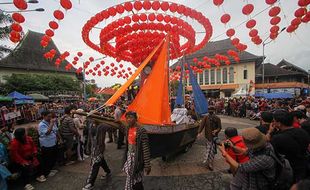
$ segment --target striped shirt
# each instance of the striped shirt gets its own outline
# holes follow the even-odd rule
[[[61,135],[64,136],[74,136],[75,132],[74,129],[75,131],[75,125],[72,117],[68,116],[69,115],[64,115],[61,120]]]

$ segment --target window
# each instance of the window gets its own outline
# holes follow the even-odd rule
[[[229,81],[230,83],[234,83],[234,67],[230,67],[229,70]]]
[[[221,69],[217,69],[216,73],[217,71],[216,76],[216,82],[217,84],[221,84]]]
[[[215,70],[213,69],[209,72],[212,72],[210,73],[211,77],[211,84],[215,84]]]
[[[205,71],[205,84],[208,85],[209,83],[209,70],[205,70],[204,73]]]
[[[248,79],[248,71],[245,69],[243,72],[243,77],[245,80]]]
[[[203,85],[203,73],[199,73],[199,85]]]
[[[227,78],[228,80],[227,75],[227,68],[223,68],[223,72],[222,70],[223,76],[223,84],[227,84]]]

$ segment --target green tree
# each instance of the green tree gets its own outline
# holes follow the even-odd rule
[[[86,86],[86,93],[88,97],[94,97],[97,95],[95,93],[97,89],[98,88],[96,84],[91,83],[87,83]]]
[[[10,76],[5,76],[4,78],[6,82],[2,84],[0,89],[0,93],[5,94],[6,94],[13,91],[25,92],[26,91],[81,91],[80,86],[78,81],[73,79],[72,77],[59,74],[14,74]]]
[[[11,30],[10,26],[13,21],[10,15],[2,12],[0,14],[0,40],[4,40],[9,38],[10,32]],[[2,58],[3,57],[5,53],[7,53],[11,52],[11,49],[5,45],[0,45],[0,58]]]

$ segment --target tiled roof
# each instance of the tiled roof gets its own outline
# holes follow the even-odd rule
[[[109,87],[105,87],[107,88],[105,88],[97,89],[99,90],[95,93],[99,94],[112,95],[117,91]]]
[[[60,53],[52,39],[49,44],[46,48],[42,48],[40,44],[41,39],[44,34],[32,31],[29,30],[22,40],[10,54],[4,58],[0,60],[0,68],[6,68],[26,70],[45,71],[50,71],[68,73],[75,73],[75,69],[73,67],[70,71],[65,70],[65,67],[68,63],[65,59],[57,69],[54,64],[56,59],[60,56]],[[51,49],[56,49],[56,54],[53,60],[49,61],[42,56]]]
[[[265,71],[265,76],[281,76],[294,75],[298,75],[302,74],[302,73],[294,71],[287,70],[280,67],[276,65],[269,63],[265,63],[264,69]],[[261,65],[257,68],[256,69],[256,75],[260,76],[261,74],[262,76],[262,65]]]
[[[283,68],[283,69],[295,71],[302,73],[306,75],[308,75],[307,71],[289,62],[284,59],[283,59],[276,65],[278,66]]]

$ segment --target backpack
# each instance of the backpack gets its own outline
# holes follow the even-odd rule
[[[278,154],[278,156],[273,153],[269,152],[267,155],[273,158],[275,162],[276,171],[275,175],[276,177],[272,180],[266,176],[262,173],[265,178],[269,181],[270,187],[271,190],[285,190],[290,189],[293,183],[293,171],[291,166],[289,162],[285,157],[286,156]]]

